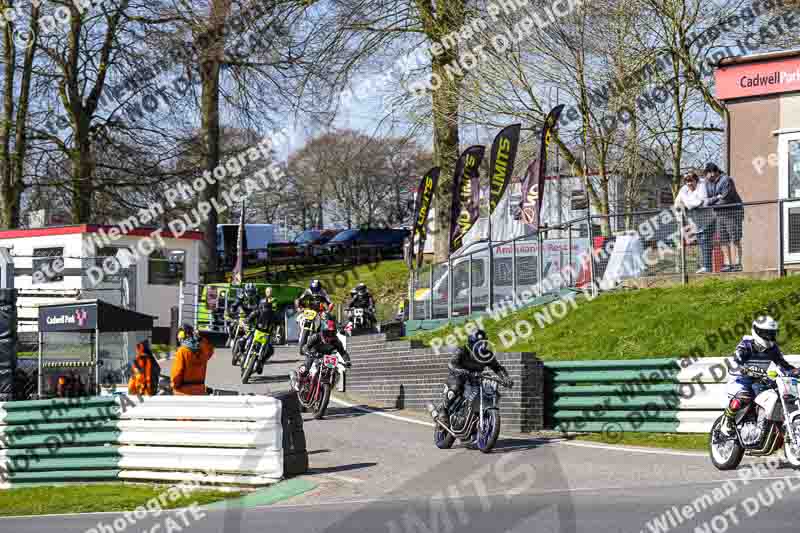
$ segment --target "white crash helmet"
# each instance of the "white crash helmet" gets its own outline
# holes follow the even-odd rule
[[[752,324],[752,335],[756,344],[765,350],[774,347],[779,329],[778,322],[772,317],[768,315],[756,317]]]

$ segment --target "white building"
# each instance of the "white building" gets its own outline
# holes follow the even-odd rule
[[[20,319],[20,331],[36,331],[37,304],[65,302],[77,299],[97,298],[156,317],[154,330],[154,340],[167,332],[170,325],[170,308],[178,305],[179,282],[199,283],[199,266],[202,232],[188,232],[178,237],[165,230],[161,232],[161,239],[149,239],[155,228],[136,228],[113,239],[108,235],[115,226],[83,224],[64,226],[0,231],[0,247],[10,248],[14,264],[14,284],[19,291],[18,304],[18,315]],[[156,248],[150,254],[150,242],[155,242]],[[131,268],[117,271],[118,266]],[[104,261],[110,268],[102,269]]]

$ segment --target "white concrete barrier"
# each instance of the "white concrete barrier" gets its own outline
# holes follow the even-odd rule
[[[281,424],[281,403],[277,399],[265,396],[158,396],[137,398],[121,412],[118,423],[121,479],[174,481],[196,481],[252,485],[261,485],[275,482],[283,477],[283,430]]]

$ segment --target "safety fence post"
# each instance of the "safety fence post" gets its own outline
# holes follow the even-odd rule
[[[433,296],[434,294],[433,288],[434,278],[434,265],[432,262],[429,266],[429,282],[428,286],[429,290],[429,314],[428,318],[432,320],[434,317]]]
[[[468,312],[467,315],[470,315],[472,312],[472,257],[471,253],[468,257],[468,297],[469,299],[467,308]]]

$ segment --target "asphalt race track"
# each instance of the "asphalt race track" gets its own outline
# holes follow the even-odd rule
[[[305,420],[311,470],[304,478],[318,484],[315,489],[272,505],[245,509],[205,510],[202,517],[184,516],[165,523],[165,516],[144,519],[121,530],[109,526],[121,513],[0,519],[0,533],[34,533],[99,532],[98,522],[108,525],[105,532],[186,531],[201,533],[300,533],[384,532],[388,533],[511,532],[713,532],[796,531],[800,490],[800,476],[785,462],[771,469],[764,462],[746,459],[737,472],[718,472],[703,453],[628,449],[585,443],[502,436],[495,451],[488,455],[460,447],[445,451],[434,447],[431,428],[421,417],[415,422],[399,420],[390,412],[370,412],[363,408],[332,404],[324,421]],[[253,385],[241,386],[238,368],[231,366],[229,350],[220,349],[210,365],[208,382],[213,387],[265,394],[288,389],[288,372],[300,362],[296,347],[280,348]]]

